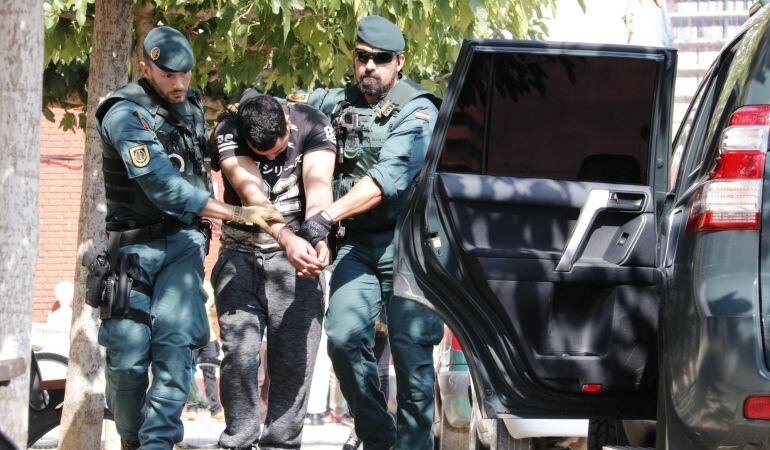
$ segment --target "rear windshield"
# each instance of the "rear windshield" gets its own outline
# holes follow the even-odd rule
[[[441,160],[441,171],[580,181],[599,181],[646,185],[650,147],[650,132],[654,98],[657,62],[651,59],[512,53],[476,53],[452,116]]]

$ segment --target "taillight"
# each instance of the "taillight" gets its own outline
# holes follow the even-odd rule
[[[451,339],[451,347],[455,350],[462,351],[462,348],[459,342],[455,336],[453,335]]]
[[[463,349],[460,345],[460,341],[458,341],[456,337],[455,338],[453,334],[452,339],[452,348],[456,350],[462,351]]]
[[[743,409],[744,415],[747,419],[760,420],[770,420],[770,396],[751,396],[746,398]]]
[[[582,393],[591,394],[601,393],[603,390],[603,384],[587,383],[587,384],[583,384],[581,387],[581,391]]]
[[[453,332],[447,327],[445,327],[445,334],[444,338],[446,343],[447,339],[450,343],[451,348],[458,351],[462,351],[462,348],[459,342],[456,338]]]
[[[722,133],[718,156],[715,169],[709,173],[709,178],[695,194],[686,229],[688,233],[704,231],[747,230],[759,230],[761,220],[762,183],[766,153],[770,131],[770,105],[753,105],[740,108],[731,117],[729,124]]]

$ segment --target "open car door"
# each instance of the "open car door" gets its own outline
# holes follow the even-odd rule
[[[482,410],[488,416],[653,418],[655,414],[657,367],[656,343],[660,274],[657,265],[658,218],[666,192],[672,94],[676,55],[671,49],[532,42],[469,40],[464,43],[434,132],[426,162],[398,230],[394,294],[422,303],[438,312],[459,338],[470,364]]]

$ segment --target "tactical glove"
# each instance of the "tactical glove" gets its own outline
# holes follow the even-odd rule
[[[271,232],[268,222],[275,222],[284,223],[284,220],[281,214],[271,205],[267,206],[256,205],[243,207],[235,206],[233,212],[233,221],[239,223],[251,225],[252,224],[256,224],[266,232],[269,233]]]
[[[300,237],[306,240],[314,247],[329,234],[334,223],[325,211],[321,211],[307,219],[306,220],[295,234]]]

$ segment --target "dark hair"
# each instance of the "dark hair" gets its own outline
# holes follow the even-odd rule
[[[261,94],[240,103],[236,117],[238,133],[245,141],[261,151],[270,150],[276,143],[278,139],[286,135],[287,131],[286,114],[281,104],[273,97]]]

